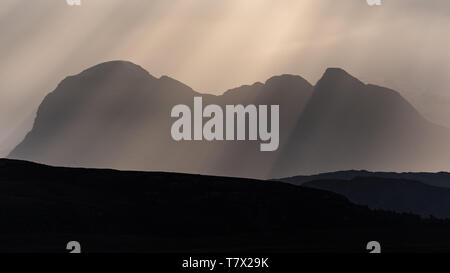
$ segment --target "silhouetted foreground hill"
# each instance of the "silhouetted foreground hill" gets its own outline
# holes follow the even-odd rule
[[[24,139],[10,154],[9,158],[28,160],[59,166],[109,168],[131,170],[144,170],[208,174],[237,177],[270,178],[351,169],[359,169],[404,171],[415,170],[438,171],[447,170],[450,159],[450,131],[426,121],[397,91],[363,83],[343,70],[336,68],[329,68],[315,86],[299,76],[291,75],[274,76],[263,83],[256,83],[229,90],[218,96],[198,93],[184,84],[166,76],[156,78],[140,67],[130,62],[114,61],[97,65],[63,80],[54,91],[48,94],[39,107],[33,128]],[[280,145],[278,150],[273,152],[259,152],[259,141],[188,141],[176,142],[171,138],[170,129],[175,119],[169,117],[172,107],[178,104],[188,105],[193,109],[193,96],[203,96],[203,105],[214,104],[222,106],[230,104],[280,105]]]
[[[448,173],[396,173],[357,171],[340,171],[342,172],[328,173],[310,176],[300,176],[282,179],[282,181],[297,185],[330,191],[343,195],[356,204],[366,205],[375,209],[382,209],[400,212],[408,212],[420,215],[424,217],[432,216],[442,218],[450,218],[450,177]]]
[[[443,222],[422,221],[419,217],[371,210],[351,203],[344,198],[333,193],[276,182],[171,173],[127,172],[96,169],[78,169],[51,167],[22,161],[0,160],[0,246],[1,251],[65,251],[66,242],[74,240],[79,241],[84,251],[180,252],[250,251],[275,252],[364,252],[367,241],[377,240],[382,243],[384,251],[450,251],[450,224]]]

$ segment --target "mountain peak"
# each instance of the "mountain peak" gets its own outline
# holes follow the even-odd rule
[[[270,78],[266,81],[265,85],[270,86],[284,86],[289,84],[298,85],[302,85],[310,87],[312,87],[312,85],[306,80],[300,76],[296,75],[287,74],[283,74],[283,75],[274,76]]]
[[[139,70],[145,70],[140,66],[134,63],[129,61],[119,60],[112,60],[114,61],[109,61],[98,64],[91,67],[84,71],[96,70],[94,69],[105,68],[120,68],[124,69],[125,68]]]
[[[339,68],[328,68],[325,72],[322,77],[318,82],[316,86],[320,89],[323,88],[329,89],[344,88],[360,87],[366,85],[355,77],[351,75],[343,69]]]
[[[337,76],[350,77],[355,78],[348,73],[348,72],[341,68],[337,67],[330,67],[328,68],[327,68],[323,76]]]
[[[100,75],[113,75],[117,74],[138,76],[145,77],[149,77],[153,79],[157,79],[152,76],[149,72],[140,66],[128,61],[116,60],[114,61],[110,61],[98,64],[87,69],[81,72],[78,76],[87,77],[93,76],[97,77]]]

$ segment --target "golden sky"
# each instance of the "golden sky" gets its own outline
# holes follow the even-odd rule
[[[405,94],[417,92],[434,92],[446,95],[449,91],[450,53],[450,0],[384,0],[381,7],[369,7],[365,0],[110,0],[82,0],[81,7],[68,6],[65,0],[2,0],[0,6],[0,156],[4,156],[30,128],[37,107],[47,93],[51,92],[63,78],[101,62],[118,59],[131,61],[142,66],[155,76],[168,75],[185,83],[200,92],[219,94],[230,88],[265,80],[274,75],[287,73],[301,75],[314,84],[327,67],[341,67],[362,80],[396,89]]]

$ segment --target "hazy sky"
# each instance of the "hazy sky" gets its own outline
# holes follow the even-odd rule
[[[450,0],[384,0],[381,7],[369,7],[364,0],[113,0],[82,0],[82,7],[69,7],[64,0],[0,0],[0,157],[5,156],[30,128],[37,107],[47,93],[51,92],[63,78],[101,62],[118,59],[129,60],[142,66],[155,76],[168,75],[185,83],[200,92],[221,93],[229,88],[264,80],[273,75],[286,73],[299,74],[314,84],[327,67],[341,67],[362,80],[394,88],[404,93],[429,92],[447,96],[450,91],[450,37]]]

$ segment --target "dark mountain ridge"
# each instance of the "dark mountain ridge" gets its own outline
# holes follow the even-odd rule
[[[426,218],[431,216],[438,218],[450,218],[450,189],[431,186],[412,180],[392,179],[372,177],[357,177],[350,180],[318,180],[304,183],[303,186],[306,187],[325,190],[346,196],[352,203],[369,206],[369,208],[393,211],[401,213],[414,213]]]
[[[431,173],[425,172],[407,172],[403,173],[387,172],[372,172],[365,170],[350,170],[346,171],[340,171],[336,172],[324,173],[314,175],[306,176],[295,176],[281,179],[282,181],[296,185],[302,185],[305,183],[317,180],[330,180],[334,179],[339,180],[351,180],[358,177],[364,178],[365,177],[370,177],[392,179],[396,179],[417,181],[425,184],[437,187],[450,188],[450,173],[446,172]]]
[[[310,176],[299,176],[281,179],[281,181],[296,185],[301,185],[307,187],[330,191],[344,196],[354,203],[368,206],[374,209],[381,209],[399,212],[412,212],[426,218],[431,216],[439,218],[450,218],[450,173],[391,173],[360,171],[339,171],[341,172],[319,174]]]

